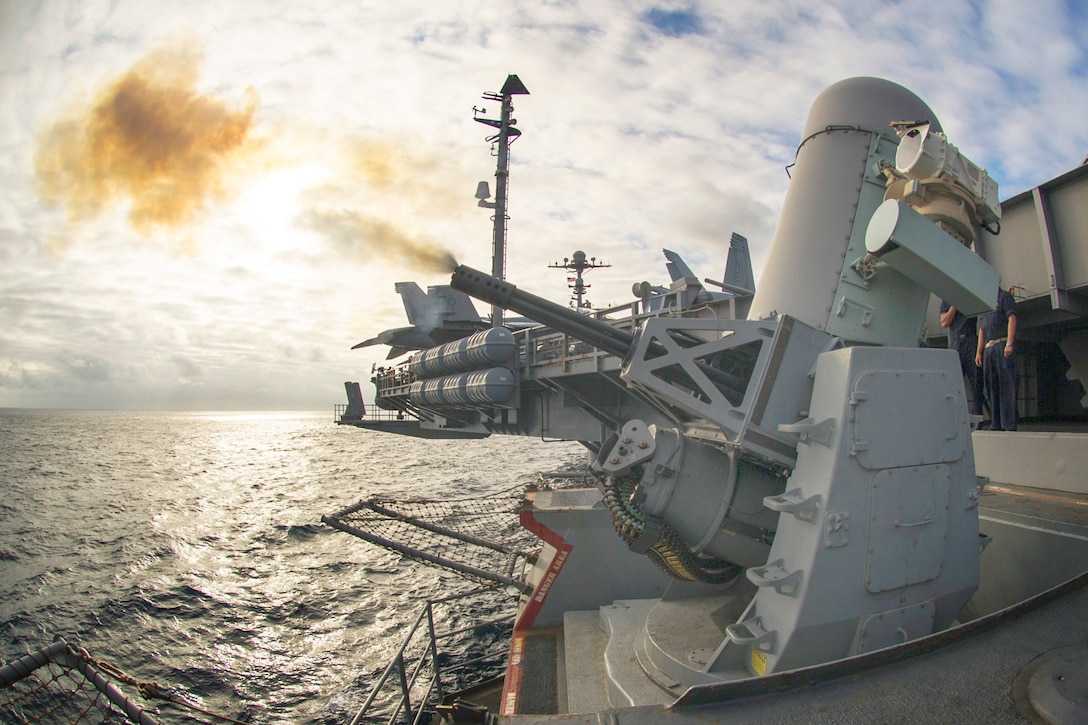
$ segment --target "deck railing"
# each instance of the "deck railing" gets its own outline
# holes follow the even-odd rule
[[[361,420],[374,421],[393,421],[416,420],[417,416],[411,411],[387,410],[380,407],[376,403],[372,402],[367,404],[365,416]],[[348,408],[347,404],[338,403],[334,405],[334,422],[339,423],[344,422],[343,417]]]
[[[501,663],[507,650],[514,617],[513,608],[505,615],[442,632],[435,632],[435,606],[455,607],[460,604],[467,608],[474,598],[502,591],[491,588],[479,588],[470,591],[426,601],[400,646],[371,688],[350,725],[384,722],[393,725],[400,723],[420,724],[428,713],[432,713],[447,693],[447,688],[462,689],[487,679],[487,674],[481,671],[487,663]],[[447,649],[454,647],[456,643],[474,641],[473,635],[482,627],[503,627],[504,635],[483,652],[456,663],[443,666],[440,642]]]

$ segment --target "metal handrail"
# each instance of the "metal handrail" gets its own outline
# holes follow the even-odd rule
[[[406,677],[404,655],[421,623],[426,617],[430,634],[428,650],[431,654],[435,675],[424,699],[426,701],[434,691],[437,683],[440,690],[435,642],[433,631],[433,616],[432,601],[428,600],[413,624],[397,652],[371,690],[371,691],[350,725],[359,725],[369,709],[395,670],[399,672],[399,685],[402,695],[388,722],[393,723],[402,710],[411,715],[410,688],[415,684],[422,666],[425,662],[427,656],[421,656],[410,681]]]
[[[391,686],[399,691],[399,696],[387,721],[388,725],[394,725],[403,713],[407,722],[418,725],[426,713],[428,703],[441,701],[443,697],[442,673],[438,655],[438,641],[468,633],[483,625],[495,624],[514,619],[513,613],[437,634],[434,625],[434,605],[450,602],[485,592],[493,588],[484,587],[469,591],[426,601],[400,646],[373,686],[364,702],[352,720],[350,725],[360,725],[381,693]],[[423,651],[413,665],[406,654],[420,631],[424,632],[427,640]],[[413,708],[412,693],[418,685],[426,685],[422,695]],[[488,654],[460,664],[462,668],[487,660]],[[429,664],[430,670],[429,679],[420,680]],[[394,673],[398,674],[396,680],[392,680]],[[421,627],[425,620],[427,627]]]
[[[367,403],[366,412],[362,420],[371,421],[394,421],[415,420],[419,418],[418,414],[414,411],[410,409],[398,410],[389,410],[381,408],[374,402]],[[348,404],[336,403],[334,406],[334,422],[340,423],[348,407]]]

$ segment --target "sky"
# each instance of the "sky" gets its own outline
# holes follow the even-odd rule
[[[1081,0],[951,0],[927,4],[860,0],[695,2],[595,0],[445,0],[262,2],[0,0],[0,406],[150,410],[322,410],[344,401],[343,381],[366,381],[386,348],[349,349],[383,330],[408,324],[393,283],[414,279],[421,287],[449,283],[445,257],[490,270],[491,220],[474,198],[477,181],[495,182],[488,128],[473,122],[473,106],[497,118],[498,105],[481,98],[516,73],[531,94],[513,98],[520,137],[511,147],[507,278],[524,289],[566,304],[566,274],[546,267],[579,249],[612,266],[588,274],[594,306],[630,302],[632,281],[668,282],[661,248],[677,250],[700,277],[721,278],[731,232],[748,237],[757,279],[768,251],[808,107],[824,87],[850,76],[881,76],[913,90],[935,111],[951,143],[992,175],[1005,199],[1081,164],[1088,151],[1088,4]]]

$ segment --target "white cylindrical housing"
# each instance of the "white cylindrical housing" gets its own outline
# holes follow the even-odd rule
[[[993,310],[995,303],[994,291],[1000,285],[997,271],[978,256],[900,200],[888,199],[873,214],[866,232],[866,249],[884,263],[901,274],[928,289],[968,317]]]
[[[464,338],[447,343],[421,352],[409,365],[409,371],[419,379],[432,378],[443,374],[509,365],[515,355],[517,344],[510,330],[500,327],[480,331]]]
[[[808,115],[776,233],[749,312],[749,319],[760,319],[775,313],[786,313],[820,330],[841,334],[828,319],[843,312],[843,303],[835,297],[852,257],[864,254],[864,231],[875,208],[883,199],[883,188],[873,180],[866,180],[875,134],[880,133],[894,153],[894,134],[890,124],[895,121],[929,121],[931,130],[940,131],[940,124],[928,106],[910,91],[885,79],[862,77],[843,80],[828,87],[816,99]],[[867,339],[864,329],[856,335],[846,334],[847,339]]]
[[[413,382],[410,388],[410,398],[418,405],[457,408],[516,407],[517,377],[512,371],[501,367],[494,367],[486,370],[479,370],[453,375]]]

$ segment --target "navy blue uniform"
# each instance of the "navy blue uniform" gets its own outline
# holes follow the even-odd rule
[[[977,317],[968,318],[957,309],[948,328],[948,348],[958,351],[962,375],[966,378],[969,397],[970,414],[983,415],[983,375],[975,363],[977,351]],[[951,306],[942,300],[940,310],[942,315],[950,310]]]
[[[1014,358],[1004,354],[1007,339],[1009,318],[1015,316],[1015,300],[1008,291],[1001,289],[998,293],[996,310],[981,316],[979,323],[979,333],[985,346],[982,357],[982,370],[985,390],[992,412],[991,430],[1015,431],[1017,427],[1017,406],[1018,386]]]

